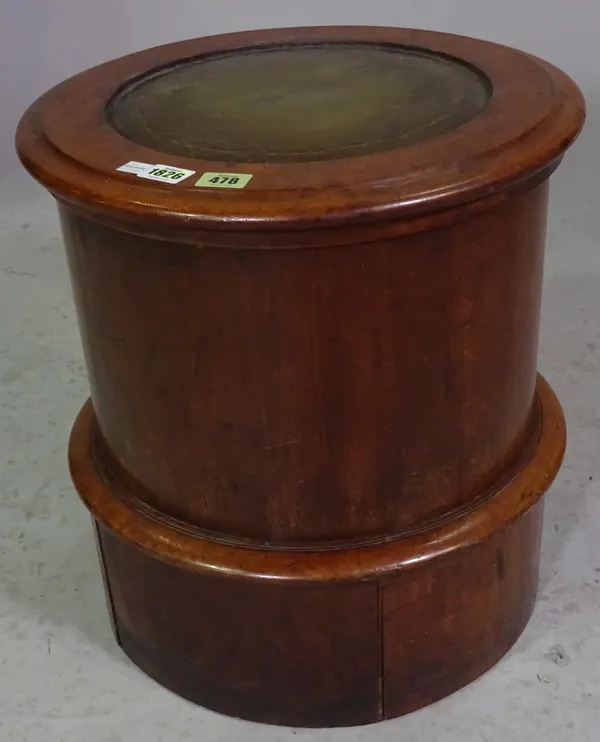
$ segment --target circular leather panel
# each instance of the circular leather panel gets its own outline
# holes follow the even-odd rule
[[[314,44],[240,49],[229,53],[205,56],[164,68],[121,90],[108,105],[109,118],[119,133],[129,140],[162,152],[194,158],[246,162],[309,162],[369,154],[416,143],[449,132],[482,112],[491,97],[491,87],[484,76],[460,61],[432,52],[395,45],[393,44]]]

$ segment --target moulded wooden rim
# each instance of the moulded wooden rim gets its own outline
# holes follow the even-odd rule
[[[222,229],[233,230],[294,230],[386,219],[412,219],[429,213],[477,201],[536,174],[560,157],[581,130],[586,110],[580,91],[567,75],[545,62],[511,48],[470,38],[425,31],[375,27],[312,27],[248,32],[201,38],[155,48],[114,60],[75,76],[42,96],[24,115],[17,133],[17,150],[25,167],[58,197],[94,215],[177,228],[185,231]],[[387,43],[425,49],[459,59],[481,71],[493,83],[493,100],[478,117],[440,137],[387,152],[335,160],[304,163],[234,164],[167,155],[126,140],[108,123],[105,107],[116,91],[152,70],[186,59],[251,46],[323,42]],[[176,185],[157,183],[115,170],[129,160],[168,164],[201,172],[229,170],[254,174],[247,188],[235,192],[195,188],[195,177]]]
[[[75,422],[69,444],[69,465],[74,484],[80,496],[94,517],[117,535],[157,558],[188,570],[248,578],[290,581],[350,581],[382,577],[481,542],[528,511],[545,493],[559,470],[565,450],[566,428],[562,408],[552,389],[542,377],[538,376],[536,391],[540,413],[540,435],[537,447],[515,475],[487,499],[461,515],[423,532],[378,544],[326,551],[294,552],[232,546],[190,535],[144,514],[128,505],[104,480],[94,464],[93,446],[96,423],[91,401],[85,404]]]

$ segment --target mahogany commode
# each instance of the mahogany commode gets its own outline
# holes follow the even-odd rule
[[[195,39],[140,52],[85,71],[44,94],[23,116],[16,139],[23,166],[57,198],[92,392],[74,425],[68,452],[73,482],[94,517],[114,634],[126,653],[147,673],[184,697],[227,714],[270,723],[307,726],[356,725],[393,717],[429,704],[470,682],[498,661],[520,634],[533,608],[537,582],[543,495],[560,468],[566,431],[559,402],[536,370],[548,179],[584,123],[584,101],[574,82],[553,66],[513,49],[464,37],[391,28],[333,27],[257,31]]]

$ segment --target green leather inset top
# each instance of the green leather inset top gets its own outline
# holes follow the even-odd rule
[[[108,117],[121,136],[163,153],[224,162],[308,162],[379,153],[439,136],[469,121],[484,109],[491,95],[487,79],[465,64],[431,52],[391,45],[335,44],[246,48],[231,53],[202,57],[160,70],[119,92],[108,105]]]

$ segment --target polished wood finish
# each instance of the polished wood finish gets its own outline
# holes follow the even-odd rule
[[[137,497],[160,512],[229,539],[316,543],[383,538],[451,514],[480,496],[516,461],[531,433],[531,409],[536,370],[537,334],[547,189],[544,184],[513,202],[461,225],[405,238],[401,248],[395,242],[309,251],[235,251],[183,246],[115,233],[62,209],[64,230],[96,411],[112,467],[123,471]]]
[[[32,174],[70,207],[130,232],[216,246],[293,249],[307,245],[353,244],[422,231],[462,218],[470,211],[493,206],[488,196],[522,185],[527,178],[542,180],[578,134],[585,116],[582,95],[568,77],[547,63],[507,47],[453,35],[393,28],[336,27],[256,31],[195,39],[147,50],[110,62],[65,81],[35,102],[20,123],[17,138],[18,155]],[[368,156],[303,163],[241,163],[253,177],[247,188],[230,198],[217,189],[197,191],[191,179],[176,187],[114,172],[129,160],[153,163],[165,155],[123,138],[107,123],[106,106],[119,89],[153,69],[175,63],[180,59],[269,44],[320,43],[365,42],[419,47],[460,59],[480,70],[489,80],[494,92],[490,103],[478,117],[439,138]],[[168,155],[168,165],[199,171],[231,170],[231,163]]]
[[[583,124],[584,104],[574,82],[550,65],[514,50],[461,37],[397,29],[337,28],[252,32],[184,42],[118,59],[67,81],[34,104],[20,124],[16,145],[24,165],[57,197],[91,387],[91,397],[74,425],[69,451],[72,480],[95,519],[115,635],[126,653],[151,676],[189,699],[226,713],[265,722],[311,726],[362,724],[399,715],[439,699],[482,674],[508,650],[526,623],[535,597],[543,496],[560,466],[566,436],[560,404],[537,371],[537,342],[549,177]],[[494,95],[477,116],[435,138],[358,156],[297,162],[213,162],[157,152],[118,135],[106,119],[106,106],[117,92],[148,71],[189,57],[269,44],[297,47],[302,44],[401,44],[462,60],[487,79]],[[129,159],[205,171],[252,173],[248,187],[234,193],[195,187],[195,177],[173,186],[115,171]]]
[[[70,447],[71,469],[76,486],[93,513],[108,525],[100,529],[117,640],[130,657],[152,677],[184,696],[226,713],[273,723],[314,726],[366,723],[416,710],[471,681],[497,661],[519,636],[530,614],[535,599],[542,516],[542,496],[562,461],[565,437],[564,419],[558,401],[546,383],[539,379],[536,398],[537,417],[542,426],[535,450],[511,479],[480,506],[424,532],[379,544],[328,551],[296,552],[240,548],[197,538],[163,522],[154,522],[122,500],[113,482],[99,475],[93,452],[99,432],[91,404],[86,405],[75,425]]]
[[[529,617],[535,598],[541,527],[541,504],[536,504],[524,517],[479,545],[412,570],[404,570],[389,580],[335,584],[233,580],[209,574],[198,575],[152,559],[104,529],[102,537],[117,623],[117,638],[123,649],[148,674],[181,695],[227,714],[287,725],[318,726],[363,724],[413,711],[462,687],[498,661],[520,634]],[[160,594],[162,610],[153,601]],[[463,604],[468,594],[468,610]]]
[[[308,726],[350,725],[367,723],[413,711],[465,685],[490,667],[509,649],[526,624],[535,600],[542,519],[542,496],[561,464],[566,433],[561,408],[549,386],[540,378],[537,385],[536,417],[541,426],[529,458],[485,503],[431,529],[386,542],[326,551],[299,552],[242,548],[199,538],[163,521],[154,521],[122,499],[115,482],[100,474],[94,451],[99,432],[91,403],[86,405],[75,424],[70,446],[71,471],[77,488],[92,512],[106,525],[99,529],[116,638],[128,655],[152,677],[185,697],[229,714],[266,722]]]

